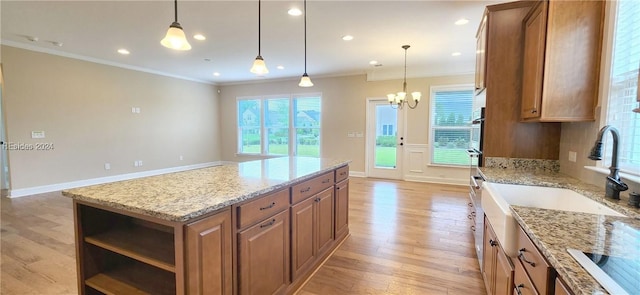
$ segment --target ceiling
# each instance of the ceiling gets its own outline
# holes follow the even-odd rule
[[[160,42],[173,19],[173,1],[160,0],[142,1],[10,1],[2,0],[1,5],[1,39],[3,44],[183,78],[215,84],[224,84],[261,81],[267,79],[297,79],[304,71],[303,16],[293,16],[286,14],[289,9],[295,7],[302,9],[303,1],[267,0],[262,1],[262,32],[261,53],[270,71],[265,77],[258,77],[248,71],[257,54],[258,16],[257,1],[178,1],[178,18],[193,48],[189,51],[176,51],[161,46]],[[475,34],[485,6],[498,1],[343,1],[307,0],[307,26],[308,74],[312,77],[366,74],[369,80],[382,80],[402,77],[404,57],[402,45],[409,44],[407,76],[412,77],[473,73],[475,61]],[[207,40],[199,41],[191,38],[198,33],[205,35]],[[467,25],[454,25],[459,18],[469,19]],[[128,56],[117,53],[119,48],[125,48],[131,52]],[[341,37],[348,34],[354,36],[353,41],[343,41]],[[377,60],[382,66],[370,66],[370,60]],[[452,56],[452,52],[461,52],[460,56]],[[37,37],[38,41],[31,41],[28,37]]]

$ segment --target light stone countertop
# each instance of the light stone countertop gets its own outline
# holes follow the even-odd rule
[[[639,259],[640,253],[640,219],[640,209],[628,205],[628,192],[623,193],[620,200],[604,199],[604,188],[584,183],[572,177],[556,172],[527,170],[521,169],[488,168],[479,167],[481,172],[487,181],[492,182],[565,188],[573,190],[599,202],[603,203],[628,217],[618,217],[517,206],[510,206],[515,218],[550,263],[575,294],[608,294],[594,278],[576,262],[566,249],[572,248],[592,253],[610,255],[635,259]],[[619,234],[622,230],[626,234]]]
[[[238,163],[232,163],[210,167],[110,183],[65,190],[61,194],[74,199],[171,221],[183,222],[266,193],[272,192],[304,180],[309,179],[340,167],[347,165],[351,161],[322,158],[294,157],[283,157],[270,159]]]

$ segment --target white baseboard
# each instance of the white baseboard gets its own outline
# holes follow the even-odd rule
[[[221,161],[212,162],[204,163],[160,169],[111,176],[75,181],[48,185],[33,187],[9,190],[8,197],[13,198],[26,196],[57,191],[79,187],[113,182],[133,179],[164,174],[190,170],[209,167],[221,165],[233,162]]]
[[[466,179],[460,179],[442,178],[430,177],[410,175],[406,175],[404,178],[405,181],[422,182],[430,183],[443,184],[463,186],[468,186],[469,184],[468,180]]]
[[[364,172],[354,171],[349,171],[349,176],[352,177],[358,177],[362,178],[367,177],[365,173]]]

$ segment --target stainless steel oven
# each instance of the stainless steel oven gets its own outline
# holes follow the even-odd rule
[[[483,166],[483,134],[485,114],[485,108],[481,107],[473,111],[473,116],[470,146],[467,152],[469,156],[469,189],[470,203],[469,201],[470,211],[469,218],[472,222],[471,227],[474,237],[474,245],[480,267],[482,267],[483,257],[483,242],[484,220],[484,212],[481,206],[482,186],[484,179],[480,173],[478,168]]]
[[[473,149],[469,149],[468,152],[470,160],[470,170],[469,199],[470,213],[468,217],[471,221],[471,227],[474,237],[474,246],[478,259],[480,267],[482,267],[483,253],[482,249],[483,245],[484,216],[484,212],[481,206],[482,188],[482,182],[485,180],[479,172],[477,164],[481,156],[480,152]]]

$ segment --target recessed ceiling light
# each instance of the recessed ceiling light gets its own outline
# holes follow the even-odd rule
[[[213,75],[217,77],[221,75],[219,72],[214,72]]]
[[[193,36],[194,39],[202,41],[207,39],[206,38],[204,35],[200,34],[197,34]]]
[[[63,45],[63,43],[61,42],[55,41],[51,41],[51,45],[52,44],[55,46],[62,47]]]
[[[457,25],[464,25],[470,22],[469,21],[469,20],[465,18],[461,18],[459,19],[454,23]]]
[[[117,52],[120,54],[125,55],[129,55],[130,53],[127,49],[121,48],[122,49],[118,49]]]
[[[298,16],[302,15],[302,11],[300,9],[296,8],[292,8],[288,10],[288,14],[294,16]]]
[[[212,60],[211,58],[204,58],[204,61],[209,62],[213,61]]]
[[[368,63],[371,65],[376,65],[379,63],[377,62],[379,61],[373,60]]]
[[[453,56],[459,56],[462,54],[459,52],[454,52],[450,54]]]
[[[279,66],[278,64],[277,69],[282,70],[284,69],[284,66],[280,65]]]
[[[342,37],[342,40],[346,41],[350,41],[353,40],[354,37],[351,35],[346,35]]]

